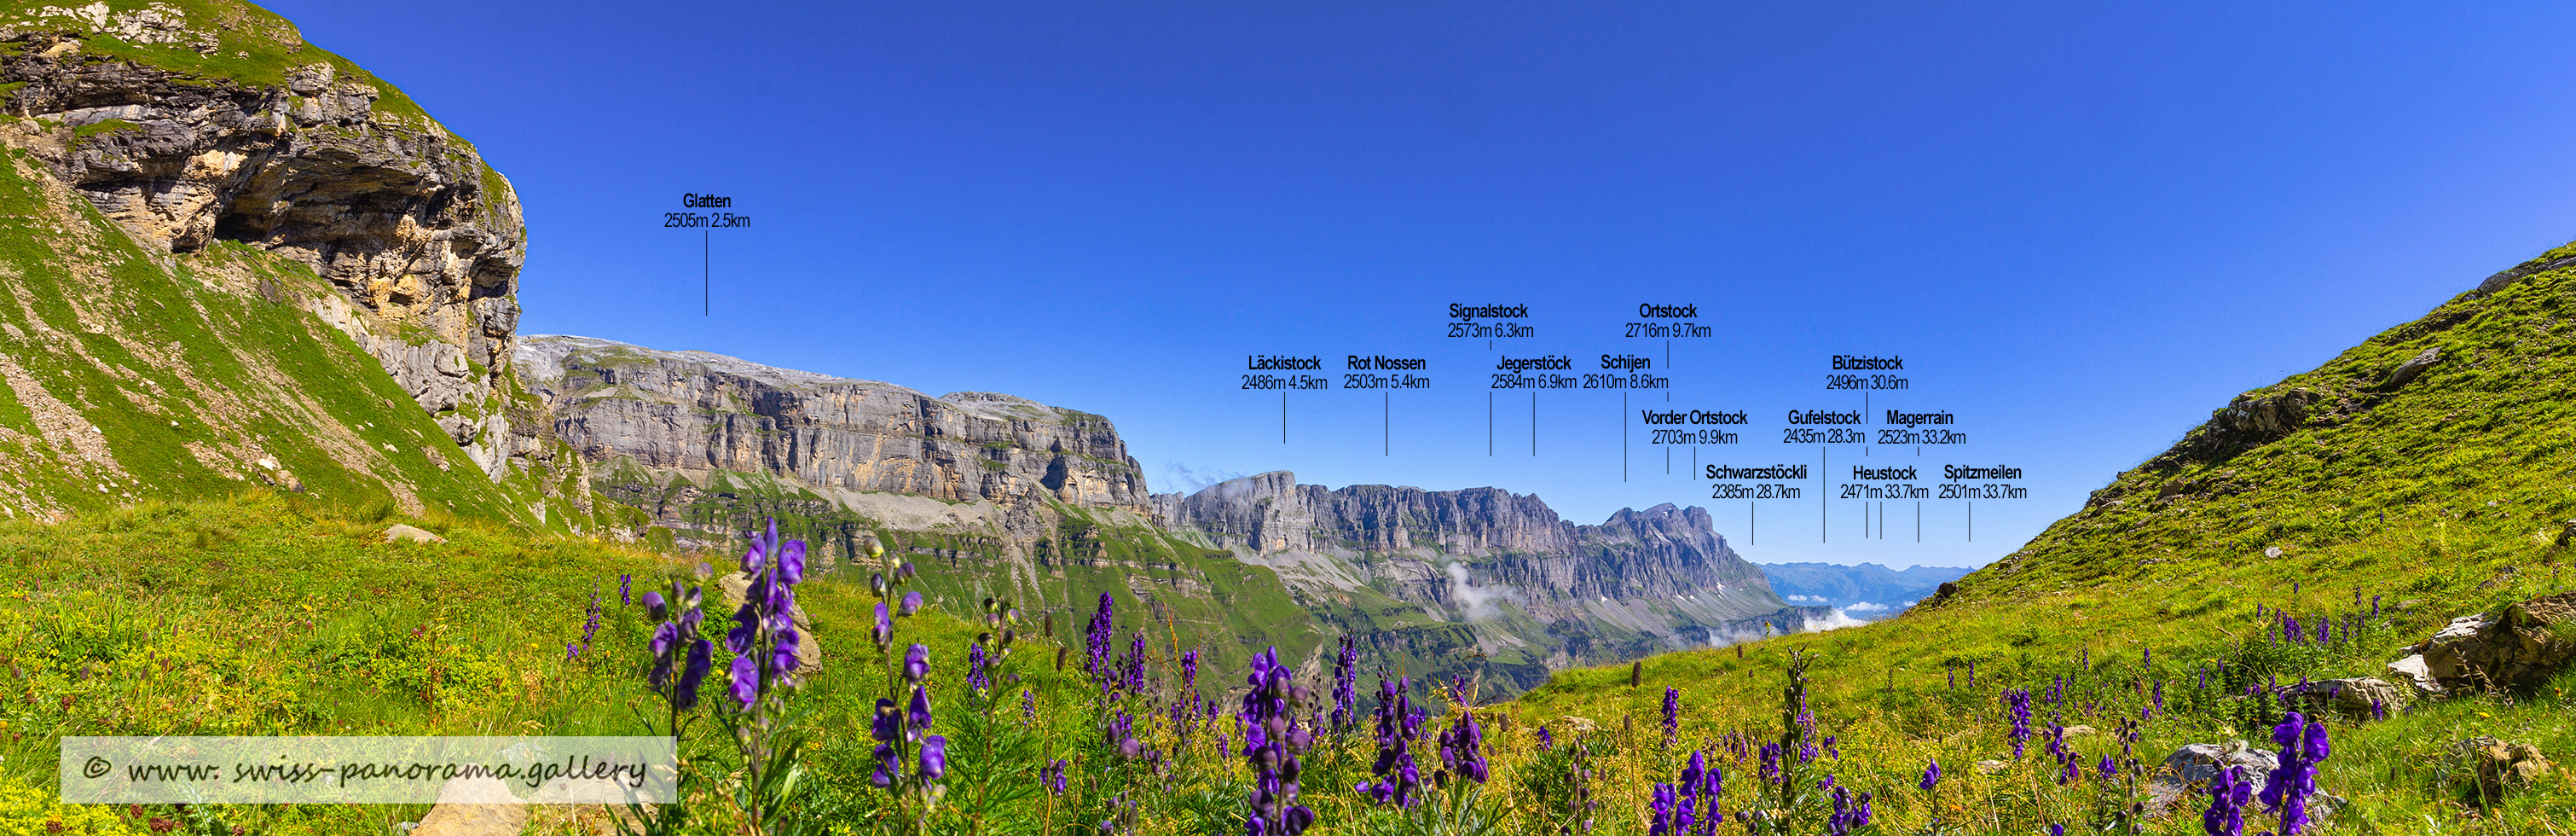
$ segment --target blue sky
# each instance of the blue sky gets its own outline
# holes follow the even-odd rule
[[[1578,523],[1663,502],[1703,505],[1750,559],[1975,565],[2002,555],[2240,392],[2304,369],[2576,234],[2576,86],[2565,83],[2571,8],[2547,5],[1947,4],[1203,3],[331,3],[269,2],[318,43],[396,83],[479,148],[520,189],[533,235],[521,291],[524,332],[582,334],[946,391],[997,390],[1110,416],[1160,492],[1213,476],[1291,469],[1307,482],[1501,487],[1536,494]],[[1749,412],[1740,445],[1698,449],[1702,463],[1816,462],[1817,447],[1779,442],[1787,409],[1858,407],[1821,384],[1832,354],[1903,355],[1910,389],[1872,404],[1954,413],[1971,443],[1943,453],[1871,448],[1869,464],[2003,463],[2024,468],[2027,499],[1977,502],[1973,543],[1958,503],[1928,503],[1918,544],[1912,509],[1890,502],[1886,539],[1863,539],[1861,504],[1804,497],[1747,510],[1665,460],[1634,412],[1648,405]],[[1667,393],[1510,392],[1488,395],[1495,355],[1663,354],[1620,333],[1639,302],[1695,303],[1713,336],[1673,344]],[[1245,354],[1386,354],[1430,359],[1430,390],[1294,392],[1283,445],[1278,394],[1240,390]],[[1538,335],[1501,350],[1443,337],[1450,302],[1528,304]],[[684,192],[728,194],[752,226],[703,233],[660,228]],[[1838,447],[1830,471],[1864,459]]]

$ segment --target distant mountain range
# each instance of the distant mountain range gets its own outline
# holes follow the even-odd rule
[[[1855,620],[1873,620],[1899,613],[1919,600],[1932,594],[1942,583],[1957,580],[1974,570],[1968,568],[1916,566],[1897,571],[1871,562],[1850,566],[1822,563],[1791,563],[1783,564],[1758,564],[1768,579],[1773,591],[1791,604],[1833,606]]]

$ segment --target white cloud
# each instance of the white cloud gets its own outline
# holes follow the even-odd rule
[[[1451,580],[1451,592],[1454,599],[1464,605],[1464,613],[1470,621],[1488,620],[1501,615],[1499,608],[1501,602],[1519,597],[1517,593],[1507,587],[1474,585],[1469,580],[1469,571],[1462,565],[1453,561],[1444,567]]]
[[[1818,596],[1810,596],[1793,594],[1785,597],[1785,600],[1795,603],[1803,603],[1824,604],[1828,602],[1828,599]]]
[[[1849,612],[1859,612],[1882,611],[1888,610],[1889,606],[1866,601],[1861,601],[1843,608]]]
[[[1850,617],[1840,607],[1830,611],[1829,615],[1824,618],[1809,620],[1801,632],[1820,632],[1867,624],[1864,620]]]
[[[1180,492],[1185,494],[1194,493],[1216,484],[1242,478],[1245,474],[1211,468],[1194,468],[1175,460],[1166,462],[1165,469]]]

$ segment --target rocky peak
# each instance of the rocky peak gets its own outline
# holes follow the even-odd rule
[[[306,44],[291,24],[247,4],[218,1],[115,11],[104,2],[71,8],[42,6],[0,14],[0,42],[17,47],[0,56],[7,112],[32,119],[0,128],[0,141],[32,152],[59,179],[138,240],[165,251],[191,254],[228,241],[287,256],[310,268],[337,293],[311,301],[311,308],[375,357],[488,473],[499,475],[507,429],[498,401],[519,315],[514,286],[524,258],[525,234],[516,196],[470,146],[421,113],[397,91],[335,56]],[[243,287],[235,290],[275,294],[275,288]]]

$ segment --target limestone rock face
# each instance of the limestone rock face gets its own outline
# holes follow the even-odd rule
[[[712,471],[775,474],[822,493],[914,494],[954,502],[990,501],[1007,508],[1036,506],[1050,500],[1078,506],[1141,509],[1146,500],[1141,470],[1107,418],[1000,394],[969,392],[933,397],[901,386],[770,367],[709,353],[662,351],[583,337],[532,335],[521,338],[517,358],[522,377],[553,413],[553,432],[595,463],[628,459],[644,469],[679,473],[703,484]]]
[[[1372,586],[1403,600],[1425,602],[1465,621],[1484,621],[1514,609],[1545,626],[1547,634],[1517,638],[1561,647],[1564,663],[1632,655],[1638,648],[1593,647],[1601,632],[1634,632],[1659,636],[1667,646],[1713,644],[1764,630],[1792,633],[1825,616],[1829,608],[1789,607],[1773,593],[1759,568],[1741,559],[1714,531],[1705,510],[1664,504],[1642,511],[1623,509],[1598,526],[1565,522],[1538,497],[1489,488],[1440,491],[1362,484],[1336,489],[1299,484],[1284,470],[1228,481],[1188,494],[1154,495],[1152,515],[1162,526],[1280,570],[1283,579],[1312,588]]]
[[[380,106],[391,92],[322,51],[305,47],[291,25],[247,6],[222,19],[195,20],[173,5],[121,12],[96,4],[78,8],[41,7],[0,18],[0,41],[17,47],[0,58],[0,83],[11,84],[6,110],[40,120],[8,127],[6,143],[35,152],[55,176],[142,242],[184,253],[231,241],[291,257],[311,267],[347,305],[320,313],[369,352],[493,474],[506,454],[486,418],[512,350],[518,310],[514,295],[527,241],[517,198],[471,147],[416,111],[388,112]],[[206,76],[112,57],[83,45],[103,35],[132,44],[175,44],[210,52],[221,37],[262,38],[284,48],[291,66],[277,85]]]

